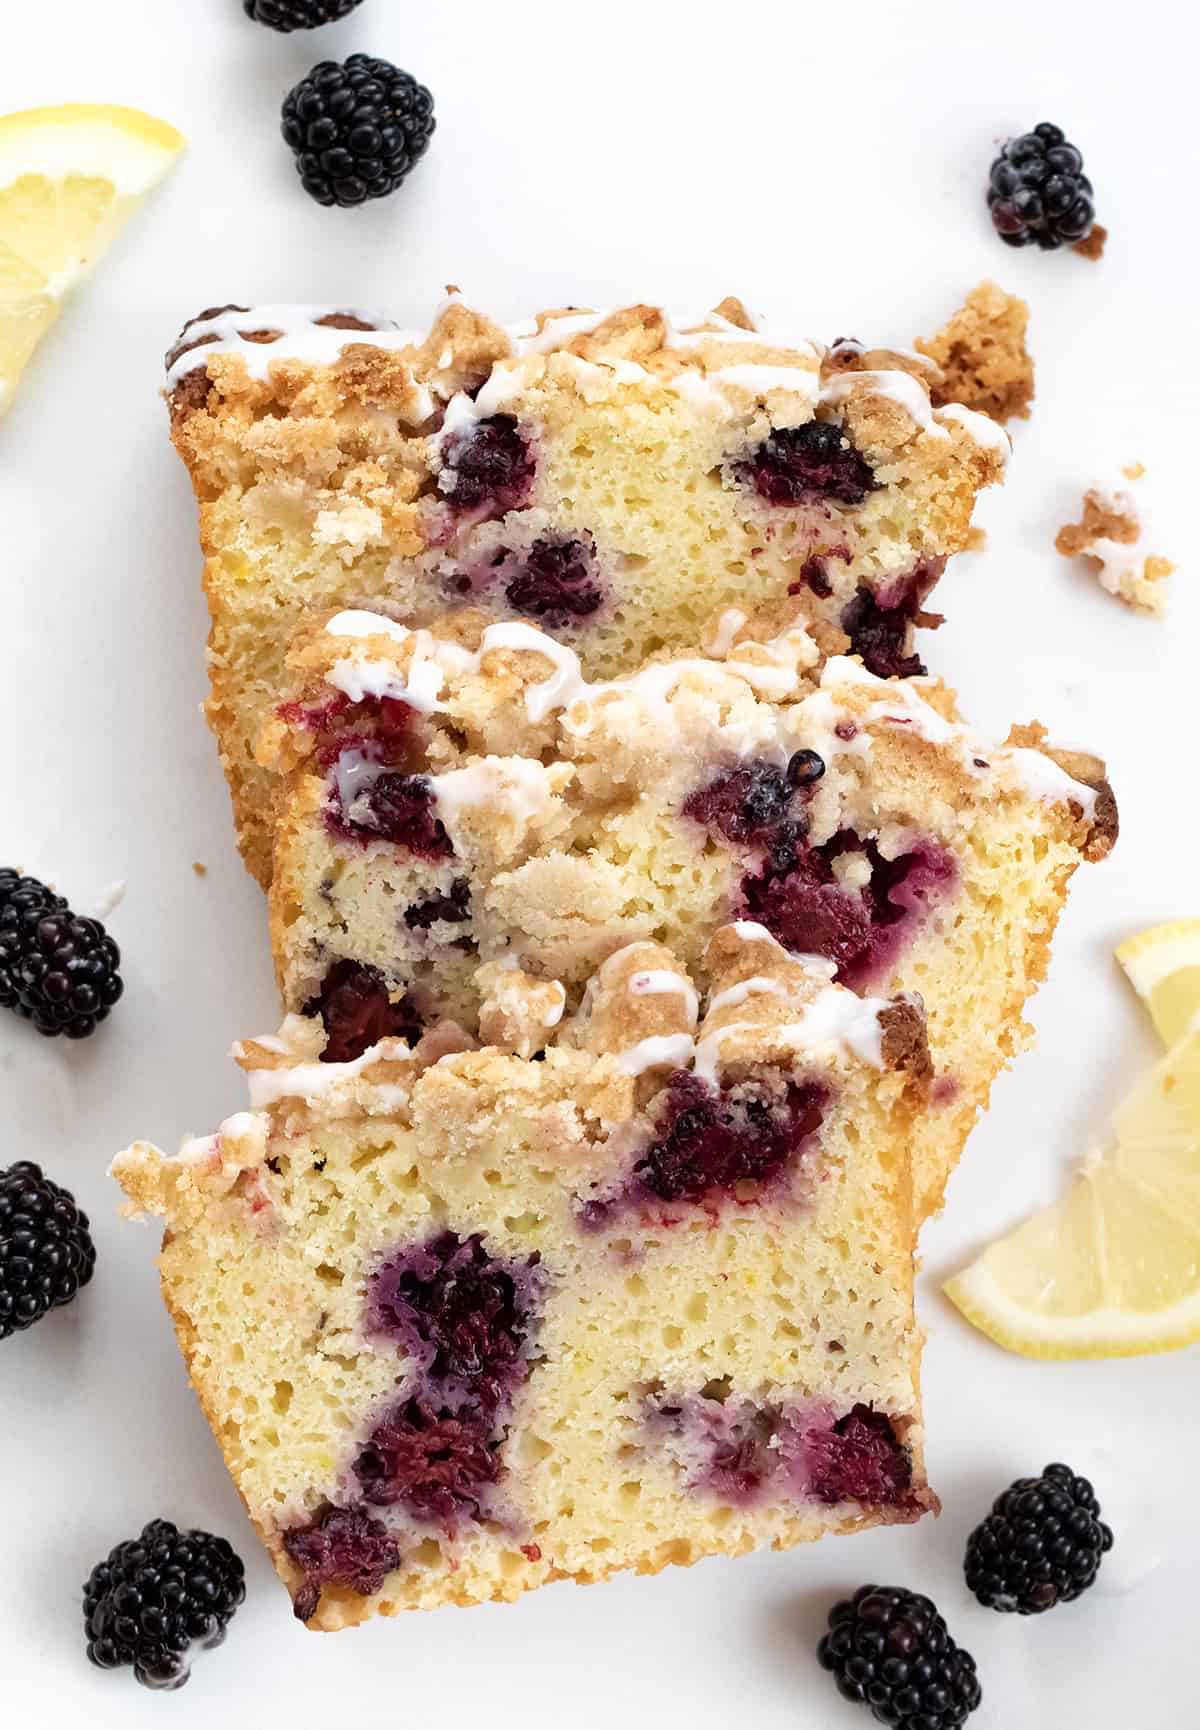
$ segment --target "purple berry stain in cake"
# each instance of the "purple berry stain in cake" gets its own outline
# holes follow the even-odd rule
[[[545,1284],[536,1255],[524,1260],[508,1260],[488,1254],[478,1233],[462,1239],[450,1230],[389,1256],[372,1274],[368,1290],[367,1326],[373,1336],[390,1338],[415,1364],[413,1387],[429,1402],[456,1412],[467,1406],[493,1413],[508,1401],[526,1373],[525,1342]]]
[[[462,1239],[451,1230],[389,1256],[370,1277],[367,1298],[367,1328],[372,1337],[390,1340],[412,1363],[400,1400],[378,1420],[352,1466],[364,1500],[377,1507],[397,1507],[418,1523],[434,1526],[452,1536],[467,1522],[487,1515],[490,1492],[503,1475],[499,1453],[512,1400],[529,1372],[528,1344],[546,1288],[536,1254],[520,1261],[490,1255],[478,1233]]]
[[[780,872],[772,862],[742,880],[741,890],[745,916],[761,922],[790,952],[820,955],[836,963],[838,982],[857,990],[886,977],[931,911],[952,892],[959,876],[954,856],[931,840],[922,838],[896,859],[885,859],[874,842],[844,830],[820,847],[803,847],[791,868]],[[861,854],[869,869],[869,879],[861,888],[838,882],[833,861],[847,854]]]
[[[900,1507],[909,1499],[912,1488],[912,1456],[898,1438],[891,1420],[861,1402],[836,1420],[827,1413],[789,1413],[781,1453],[790,1478],[806,1495],[826,1505],[852,1501],[874,1506]]]
[[[443,449],[443,466],[438,478],[438,487],[456,514],[472,516],[477,522],[497,517],[525,506],[532,491],[536,466],[532,451],[514,416],[497,413],[447,437]]]
[[[830,562],[834,560],[849,564],[852,556],[849,547],[843,544],[807,555],[801,566],[799,579],[788,586],[789,595],[798,594],[805,588],[819,598],[825,599],[833,594],[833,584],[829,571]]]
[[[633,1209],[667,1226],[682,1217],[681,1208],[698,1206],[713,1209],[726,1202],[749,1205],[793,1187],[808,1155],[813,1153],[830,1094],[824,1083],[760,1077],[717,1088],[688,1070],[673,1071],[652,1107],[652,1126],[647,1143],[638,1154],[627,1181],[612,1195],[583,1200],[577,1209],[580,1222],[587,1231],[601,1231]]]
[[[515,612],[535,617],[553,627],[592,615],[601,605],[605,592],[598,576],[595,548],[589,536],[570,538],[541,537],[522,552],[508,555],[503,576],[505,597]]]
[[[398,1544],[384,1526],[361,1505],[346,1507],[331,1507],[308,1523],[283,1532],[284,1551],[303,1572],[303,1580],[294,1597],[295,1617],[306,1622],[317,1610],[322,1587],[328,1584],[340,1586],[367,1598],[380,1589],[388,1573],[400,1565],[401,1555]]]
[[[741,914],[762,924],[792,953],[817,954],[836,963],[839,982],[858,989],[886,975],[930,911],[954,889],[958,873],[952,854],[925,837],[896,859],[884,859],[876,843],[845,829],[817,847],[809,844],[805,805],[824,773],[824,761],[813,751],[794,752],[786,770],[758,760],[724,772],[686,798],[682,812],[725,843],[759,853],[759,863],[741,879]],[[861,886],[840,882],[834,862],[847,854],[858,854],[868,876]]]
[[[913,624],[937,625],[941,616],[923,613],[921,605],[944,571],[945,558],[932,558],[920,561],[910,574],[884,584],[874,591],[861,585],[842,613],[840,623],[849,638],[852,652],[861,656],[867,669],[880,678],[923,676],[926,670],[919,656],[908,649]]]
[[[660,1100],[654,1138],[634,1166],[634,1182],[652,1196],[666,1202],[699,1202],[714,1197],[735,1195],[747,1185],[757,1190],[795,1163],[819,1130],[829,1093],[822,1083],[785,1080],[779,1086],[757,1079],[715,1089],[688,1070],[673,1073]]]
[[[422,1021],[407,998],[393,1003],[384,975],[376,967],[344,958],[333,964],[324,978],[319,993],[304,1006],[304,1015],[321,1017],[327,1036],[321,1062],[350,1062],[380,1040],[389,1037],[403,1038],[415,1046],[423,1031]]]
[[[684,1470],[690,1488],[701,1490],[734,1507],[751,1507],[766,1501],[778,1471],[779,1410],[744,1398],[715,1398],[707,1394],[675,1396],[657,1393],[648,1398],[642,1425],[647,1438],[659,1446],[665,1445]]]
[[[483,605],[498,608],[502,596],[505,609],[523,617],[534,617],[550,629],[567,630],[595,613],[603,604],[607,593],[592,536],[583,534],[576,536],[542,535],[526,546],[498,548],[472,566],[455,568],[446,581],[451,600],[477,599]]]
[[[879,486],[872,470],[838,422],[814,420],[805,424],[773,431],[762,444],[736,465],[735,473],[742,483],[752,487],[769,505],[786,506],[831,503],[852,506],[859,504]]]
[[[453,857],[453,847],[437,812],[437,794],[428,776],[406,773],[391,766],[384,747],[375,739],[358,739],[341,747],[330,770],[326,821],[331,831],[341,839],[363,842],[384,841],[431,863]]]
[[[642,1428],[649,1442],[671,1454],[684,1473],[690,1489],[728,1504],[744,1507],[793,1502],[835,1505],[847,1502],[888,1509],[914,1518],[933,1502],[928,1492],[914,1489],[911,1455],[888,1416],[860,1402],[839,1416],[829,1405],[808,1401],[760,1401],[744,1396],[697,1394],[671,1395],[656,1391],[647,1400]]]
[[[787,819],[794,792],[786,772],[767,762],[756,761],[723,773],[688,797],[683,806],[683,814],[736,845],[770,844],[779,826]]]
[[[419,1523],[434,1525],[453,1537],[466,1522],[481,1518],[489,1491],[502,1473],[497,1451],[501,1437],[477,1410],[458,1415],[437,1409],[415,1397],[395,1406],[376,1426],[352,1465],[365,1501],[377,1507],[399,1507]]]

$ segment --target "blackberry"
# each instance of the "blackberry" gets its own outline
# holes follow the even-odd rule
[[[321,1017],[328,1037],[320,1061],[328,1063],[350,1062],[380,1040],[389,1037],[403,1038],[415,1046],[422,1034],[422,1022],[407,997],[393,1004],[385,977],[379,969],[344,957],[333,964],[324,978],[319,993],[305,1004],[303,1014]]]
[[[0,1341],[40,1320],[51,1308],[68,1304],[92,1277],[96,1258],[87,1218],[68,1191],[46,1178],[38,1165],[24,1160],[0,1172]]]
[[[181,1687],[189,1677],[191,1650],[197,1645],[207,1649],[222,1643],[228,1623],[245,1596],[243,1563],[226,1540],[198,1530],[180,1532],[172,1522],[156,1519],[145,1526],[139,1537],[118,1545],[93,1570],[82,1590],[88,1657],[102,1669],[131,1664],[137,1681],[149,1688],[169,1690]]]
[[[341,19],[347,16],[361,4],[363,0],[243,0],[245,13],[252,20],[282,33],[315,28]]]
[[[390,194],[399,187],[426,150],[435,127],[432,95],[410,75],[388,62],[359,53],[342,62],[320,62],[287,96],[283,105],[282,135],[294,154],[305,190],[320,204],[348,207]]]
[[[123,994],[119,948],[98,920],[75,916],[64,899],[35,878],[5,868],[0,871],[0,1004],[33,1021],[38,1031],[47,1036],[63,1035],[77,1039],[89,1036]]]
[[[1034,1615],[1076,1598],[1094,1582],[1104,1553],[1112,1547],[1113,1533],[1099,1518],[1100,1507],[1091,1484],[1062,1463],[1047,1465],[1039,1477],[1016,1480],[994,1503],[991,1513],[971,1533],[965,1553],[966,1583],[983,1605],[1001,1611]]]
[[[857,505],[879,485],[869,464],[855,448],[839,423],[816,421],[774,431],[736,469],[739,479],[753,487],[764,500],[773,505],[795,505],[832,500],[845,505]]]
[[[334,1582],[368,1598],[380,1589],[388,1573],[402,1564],[399,1547],[381,1523],[370,1516],[362,1504],[346,1508],[330,1507],[307,1524],[284,1533],[283,1542],[287,1554],[302,1572],[303,1578],[294,1595],[294,1615],[305,1622],[316,1613],[323,1585]]]
[[[787,764],[787,779],[793,787],[811,786],[824,775],[826,768],[824,760],[818,753],[810,749],[800,749],[793,753]]]
[[[785,824],[793,789],[787,775],[774,765],[764,760],[753,760],[748,764],[721,774],[705,786],[690,794],[683,804],[683,814],[735,844],[747,845],[776,839],[776,831]],[[803,826],[797,820],[793,837]]]
[[[839,1692],[848,1700],[866,1705],[878,1721],[901,1730],[957,1730],[981,1702],[981,1690],[973,1657],[956,1645],[930,1599],[903,1588],[864,1585],[849,1599],[836,1603],[829,1613],[829,1629],[818,1644],[818,1662],[834,1675]]]
[[[1093,187],[1084,172],[1081,152],[1067,141],[1061,127],[1042,122],[1034,130],[1008,141],[991,165],[987,200],[993,225],[1006,245],[1020,247],[1033,243],[1047,251],[1084,240],[1094,222]]]

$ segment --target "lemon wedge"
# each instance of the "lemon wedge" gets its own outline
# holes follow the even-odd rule
[[[1192,919],[1159,925],[1127,940],[1116,949],[1115,954],[1133,986],[1148,1007],[1156,1028],[1168,1048],[1182,1038],[1200,1011],[1200,920]]]
[[[183,136],[163,121],[131,108],[67,103],[0,116],[0,415],[12,401],[17,381],[42,337],[54,322],[65,296],[89,273],[143,197],[169,170],[184,147]]]
[[[1200,1030],[1186,1034],[1115,1115],[1113,1148],[1089,1160],[1063,1201],[1034,1216],[992,1246],[944,1288],[949,1298],[970,1322],[1006,1349],[1035,1358],[1088,1358],[1129,1356],[1169,1351],[1200,1341]]]

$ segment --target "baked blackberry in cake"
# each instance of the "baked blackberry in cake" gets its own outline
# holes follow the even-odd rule
[[[545,984],[505,969],[480,985],[491,1044],[442,1026],[411,1044],[385,1036],[352,1062],[323,1064],[320,1025],[292,1017],[278,1036],[239,1047],[253,1106],[170,1159],[138,1143],[113,1168],[134,1205],[166,1216],[161,1283],[197,1393],[249,1512],[304,1620],[326,1630],[410,1608],[511,1598],[556,1578],[583,1582],[917,1518],[937,1502],[925,1483],[912,1284],[909,1154],[929,1076],[922,1012],[909,1000],[860,999],[751,929],[717,932],[706,957],[707,996],[662,946],[638,943],[610,956],[573,1016],[554,1015]]]
[[[211,618],[209,712],[230,782],[241,847],[252,870],[265,882],[269,873],[270,777],[252,759],[257,728],[277,697],[285,645],[303,609],[386,601],[407,624],[426,624],[452,605],[469,604],[496,618],[531,616],[575,645],[591,677],[631,670],[652,650],[693,645],[714,609],[801,593],[884,676],[920,670],[913,632],[947,557],[966,545],[975,494],[1001,476],[1009,440],[991,421],[954,404],[931,406],[942,373],[928,357],[854,344],[787,343],[759,330],[736,300],[701,318],[672,320],[661,308],[638,304],[608,315],[558,311],[506,330],[453,299],[426,333],[407,333],[353,312],[279,306],[211,311],[187,326],[170,356],[167,386],[173,437],[197,490]]]
[[[474,1033],[479,1019],[477,964],[511,965],[566,989],[568,1010],[607,955],[635,938],[663,942],[703,977],[706,944],[730,918],[760,924],[789,952],[819,956],[853,990],[920,992],[928,1007],[936,1096],[917,1159],[918,1214],[934,1208],[994,1076],[1028,1038],[1021,1008],[1045,973],[1051,937],[1076,864],[1107,852],[1115,832],[1115,808],[1099,762],[1043,749],[1040,729],[1016,729],[1008,746],[987,746],[956,718],[951,694],[933,681],[880,681],[852,657],[821,658],[810,631],[779,607],[771,619],[721,618],[706,655],[653,663],[623,680],[588,682],[573,648],[532,626],[461,611],[415,633],[380,614],[354,610],[305,627],[292,650],[293,693],[263,735],[263,761],[283,772],[270,907],[274,951],[286,1009],[319,1017],[343,1054],[376,1037],[389,1018],[427,1025],[449,1016]]]

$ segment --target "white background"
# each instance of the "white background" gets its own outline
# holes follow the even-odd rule
[[[1122,1363],[1040,1365],[1003,1354],[969,1329],[939,1296],[939,1282],[979,1244],[1055,1193],[1154,1044],[1110,956],[1114,942],[1156,920],[1197,914],[1195,445],[1194,24],[1179,5],[861,0],[855,7],[616,0],[582,11],[561,0],[368,0],[347,24],[286,38],[248,23],[237,0],[3,0],[0,111],[69,99],[125,101],[164,115],[191,138],[189,155],[44,345],[0,434],[2,858],[55,880],[83,912],[118,878],[129,892],[110,924],[124,951],[127,995],[111,1023],[86,1046],[47,1043],[8,1016],[0,1023],[0,1164],[31,1156],[75,1190],[93,1217],[99,1271],[80,1303],[0,1347],[0,1698],[13,1724],[312,1730],[644,1726],[827,1730],[871,1721],[837,1699],[811,1654],[829,1602],[869,1577],[929,1590],[979,1662],[986,1698],[971,1730],[1194,1726],[1200,1706],[1195,1607],[1198,1351]],[[1004,1079],[923,1248],[929,1471],[946,1507],[939,1522],[582,1591],[561,1584],[516,1606],[447,1611],[322,1638],[294,1624],[190,1393],[155,1286],[155,1231],[121,1223],[106,1162],[135,1135],[171,1146],[243,1104],[229,1042],[276,1024],[263,904],[233,851],[223,782],[201,716],[204,621],[191,495],[157,399],[162,351],[188,314],[227,301],[352,301],[422,323],[449,281],[504,319],[548,305],[662,298],[691,308],[733,292],[793,330],[905,342],[928,333],[986,273],[1029,298],[1039,374],[1034,419],[1018,424],[1008,488],[986,502],[987,553],[960,559],[936,597],[951,617],[927,654],[988,732],[1037,715],[1061,738],[1107,755],[1125,830],[1112,861],[1080,872],[1035,1014],[1040,1044]],[[226,1533],[248,1560],[249,1597],[222,1651],[202,1657],[187,1688],[163,1701],[85,1663],[77,1591],[93,1562],[156,1515]],[[396,198],[359,212],[323,211],[304,197],[276,127],[280,99],[315,60],[361,48],[389,56],[432,86],[440,124],[428,158]],[[1122,1527],[1103,1592],[1028,1622],[982,1610],[960,1578],[964,1536],[1008,1480],[1059,1456],[1092,1473]],[[982,196],[994,141],[1048,118],[1083,147],[1111,239],[1104,262],[1005,250],[989,231]],[[1136,458],[1149,466],[1164,547],[1180,564],[1167,625],[1133,618],[1052,550],[1084,486]],[[1135,1590],[1110,1588],[1159,1560]]]

